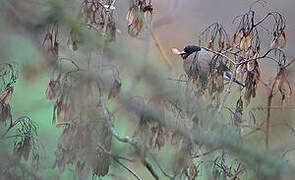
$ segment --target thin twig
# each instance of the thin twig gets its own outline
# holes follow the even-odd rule
[[[204,153],[196,155],[195,155],[191,158],[198,158],[202,156],[205,156],[218,150],[220,148],[215,148],[213,149],[212,149]]]
[[[245,168],[243,169],[238,170],[235,174],[231,176],[231,180],[236,180],[239,174],[242,174],[246,169]]]
[[[267,107],[268,107],[267,109],[266,126],[265,134],[266,142],[265,141],[266,150],[270,149],[269,148],[269,142],[270,126],[271,128],[270,121],[270,114],[271,108],[269,107],[272,107],[272,99],[274,95],[274,91],[276,84],[277,86],[277,82],[279,79],[279,73],[275,78],[272,84],[271,89],[268,96]],[[291,64],[295,62],[295,59],[294,59],[288,63],[288,64],[284,66],[284,70],[285,69],[291,65]]]
[[[265,123],[265,121],[263,121],[260,125],[255,128],[250,132],[244,135],[244,136],[248,136],[256,132],[257,131],[262,130],[260,131],[264,131],[263,127]]]
[[[267,151],[269,148],[269,142],[270,126],[270,113],[271,109],[270,108],[272,105],[272,99],[274,95],[273,92],[276,85],[279,77],[278,78],[278,74],[275,78],[275,79],[271,87],[271,89],[268,95],[267,107],[270,107],[268,108],[267,109],[266,125],[265,134],[265,145]]]
[[[133,161],[135,160],[130,158],[117,155],[115,155],[108,151],[102,146],[99,144],[98,143],[98,148],[99,148],[106,154],[112,157],[113,158],[117,159],[120,160],[118,159],[126,160],[131,162],[135,162]]]
[[[273,109],[281,110],[284,109],[288,109],[295,110],[295,106],[283,106],[285,107],[279,106],[270,106],[272,107],[266,106],[257,106],[259,107],[254,107],[250,110],[255,110],[253,111],[258,110]]]
[[[264,17],[253,26],[253,28],[257,26],[266,20],[266,18],[268,18],[271,14],[272,13],[267,13]]]
[[[112,133],[116,138],[118,140],[124,143],[128,143],[132,145],[136,145],[137,144],[135,140],[128,136],[120,136],[119,134],[114,128],[110,118],[109,113],[105,106],[105,104],[102,88],[100,86],[100,81],[97,81],[97,85],[99,90],[100,95],[99,96],[99,102],[101,103],[101,107],[103,111],[107,124],[109,127]],[[99,77],[98,78],[99,80]]]
[[[271,124],[271,127],[280,126],[285,126],[289,128],[293,133],[295,133],[295,129],[286,121],[282,121],[280,122],[276,122]]]
[[[170,68],[174,67],[172,65],[172,63],[168,57],[161,44],[160,43],[160,42],[157,36],[154,32],[155,31],[151,30],[152,37],[155,43],[156,47],[158,47],[159,50],[162,56],[165,61],[165,62],[169,67]]]
[[[143,158],[142,163],[148,170],[150,172],[154,178],[154,179],[159,180],[159,177],[154,170],[151,164],[149,162],[148,163],[146,159],[144,159]]]
[[[59,60],[65,60],[70,62],[77,68],[77,72],[78,71],[82,69],[78,66],[76,62],[69,58],[59,58]]]
[[[236,64],[235,62],[235,65],[231,78],[227,87],[225,91],[221,102],[218,109],[218,112],[221,112],[222,108],[224,105],[227,98],[230,93],[230,90],[236,76],[236,72],[238,67],[238,63],[239,63],[241,59],[239,57]]]
[[[119,161],[121,160],[118,159],[122,159],[130,161],[130,159],[128,158],[123,157],[115,155],[114,155],[108,151],[104,149],[104,147],[98,144],[98,147],[106,154],[110,156],[113,160],[119,164],[129,172],[135,177],[137,178],[135,179],[142,180],[135,172],[123,163]]]
[[[240,127],[243,128],[248,128],[253,129],[257,131],[260,130],[260,131],[264,131],[264,130],[263,126],[256,126],[248,124],[241,124]]]
[[[151,156],[153,160],[156,164],[164,176],[169,177],[167,178],[173,179],[174,177],[165,172],[154,156]]]
[[[205,50],[213,53],[217,55],[222,56],[222,57],[227,59],[228,60],[233,64],[236,65],[237,64],[234,60],[223,54],[208,48],[203,46],[200,47],[204,49],[205,49]]]
[[[119,164],[134,176],[136,179],[141,180],[142,180],[134,171],[124,164],[118,160],[119,159],[113,158],[115,159],[113,160]]]
[[[187,80],[175,79],[171,78],[167,78],[167,80],[175,81],[182,82],[187,82]]]
[[[295,62],[295,59],[292,60],[286,65],[283,67],[287,68]]]

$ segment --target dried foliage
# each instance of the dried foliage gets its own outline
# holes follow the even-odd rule
[[[115,20],[113,17],[113,12],[115,9],[113,2],[115,2],[116,1],[112,1],[104,0],[105,1],[96,0],[92,1],[84,0],[82,4],[81,13],[83,17],[84,22],[88,27],[89,28],[94,30],[97,32],[105,34],[108,41],[114,41],[115,39],[117,29],[116,28]],[[76,33],[76,32],[71,31],[70,36],[68,43],[69,47],[74,50],[78,48],[79,37]]]
[[[127,13],[126,18],[128,29],[128,34],[132,37],[142,37],[142,34],[148,29],[151,24],[152,21],[153,7],[150,0],[150,2],[149,2],[146,0],[137,0],[133,1],[133,0],[132,1],[131,5]]]
[[[0,173],[1,177],[17,179],[20,178],[20,174],[15,173],[15,170],[19,168],[23,174],[22,178],[27,177],[34,177],[34,175],[28,173],[28,176],[25,176],[26,170],[21,163],[21,159],[28,162],[30,154],[32,154],[32,158],[31,158],[34,162],[34,168],[38,170],[38,164],[39,158],[35,158],[39,156],[39,144],[37,140],[37,131],[38,127],[30,118],[26,116],[20,117],[14,120],[12,115],[10,103],[12,99],[14,90],[14,86],[18,77],[17,67],[15,63],[1,63],[1,76],[0,74],[1,82],[1,89],[2,91],[0,97],[0,121],[1,125],[5,123],[5,130],[3,134],[1,131],[0,139],[1,143],[5,141],[10,142],[9,139],[14,138],[13,154],[7,156],[14,160],[5,165],[6,162],[2,162],[1,165],[5,170],[2,171],[2,167]],[[3,151],[4,149],[7,147],[3,147]]]
[[[46,65],[54,66],[56,63],[58,58],[59,52],[59,44],[57,39],[58,37],[58,26],[59,25],[55,24],[51,26],[51,29],[50,26],[49,26],[46,34],[43,41],[42,46],[42,50],[44,57],[46,61],[45,62]]]
[[[13,91],[13,87],[10,86],[10,84],[7,84],[7,86],[4,90],[4,91],[0,96],[1,113],[0,114],[1,118],[0,121],[3,122],[7,122],[5,121],[11,118],[11,111],[10,106],[9,104],[12,97]]]
[[[236,82],[235,77],[243,84],[240,88],[240,97],[237,102],[234,111],[230,110],[232,114],[232,125],[237,129],[237,133],[243,137],[244,128],[248,128],[252,129],[251,134],[259,130],[264,131],[266,138],[266,149],[269,149],[269,140],[271,123],[270,122],[270,112],[272,108],[272,99],[278,90],[281,95],[281,108],[284,108],[286,101],[292,94],[292,87],[288,79],[288,75],[286,67],[288,67],[295,61],[293,60],[288,63],[284,50],[286,46],[287,38],[285,32],[286,24],[286,20],[284,16],[277,12],[268,12],[262,19],[256,20],[256,12],[252,7],[257,3],[263,3],[263,1],[257,1],[251,7],[248,12],[236,17],[233,22],[236,26],[236,31],[230,39],[225,29],[221,24],[217,23],[212,24],[201,33],[199,37],[200,52],[205,50],[212,54],[210,64],[210,69],[202,80],[202,71],[206,71],[201,65],[197,66],[198,62],[198,51],[194,56],[195,61],[188,61],[178,49],[172,49],[173,54],[177,54],[182,56],[184,70],[186,74],[186,78],[177,80],[177,84],[186,83],[189,98],[192,100],[192,96],[202,97],[209,101],[205,106],[214,111],[219,107],[220,112],[230,91],[232,82]],[[264,86],[269,89],[267,106],[264,108],[267,112],[266,121],[258,122],[251,110],[250,112],[253,122],[244,120],[243,112],[250,103],[252,99],[256,97],[258,86],[261,81]],[[239,168],[235,172],[231,172],[233,168],[226,167],[228,163],[224,162],[216,163],[213,172],[213,179],[225,179],[229,178],[234,179],[240,179],[235,173],[239,172]],[[278,70],[271,83],[265,83],[262,76],[260,62],[268,60],[273,61]],[[269,19],[273,19],[271,26],[273,27],[273,39],[270,47],[264,47],[261,41],[261,32],[259,27]],[[232,72],[230,79],[229,85],[225,88],[224,76],[229,72]],[[187,114],[183,117],[192,117],[187,108],[185,108],[181,110]],[[293,128],[287,121],[281,124],[285,125],[292,130]],[[177,136],[173,134],[173,144],[177,144],[176,142]],[[201,115],[199,114],[198,122],[202,122],[200,119]],[[205,126],[201,123],[201,129]],[[179,104],[178,107],[185,107]],[[263,54],[262,50],[266,51]]]
[[[253,6],[264,1],[257,1],[243,14],[234,18],[233,25],[236,29],[232,35],[227,33],[226,28],[218,22],[210,25],[199,35],[199,46],[191,46],[193,59],[188,59],[184,53],[175,48],[171,49],[173,53],[181,56],[185,74],[176,79],[176,85],[170,87],[159,76],[158,71],[154,71],[149,63],[144,62],[144,66],[132,66],[131,61],[117,62],[115,55],[125,56],[117,46],[111,47],[116,39],[116,20],[114,15],[117,11],[116,0],[83,0],[76,18],[71,18],[75,25],[65,21],[68,17],[50,19],[45,22],[47,29],[44,33],[43,42],[39,42],[44,61],[42,68],[52,73],[44,97],[54,103],[52,110],[52,123],[61,131],[55,153],[55,161],[52,167],[62,173],[73,167],[75,176],[79,179],[88,179],[88,173],[92,172],[92,178],[110,176],[110,166],[115,162],[137,179],[143,179],[123,162],[138,163],[148,171],[154,179],[162,179],[155,168],[156,164],[163,175],[171,179],[198,179],[202,178],[213,179],[255,179],[252,175],[266,179],[276,179],[282,171],[280,167],[282,162],[272,158],[266,153],[260,154],[246,147],[245,136],[260,130],[265,134],[266,150],[269,150],[271,127],[276,125],[270,122],[273,97],[279,92],[281,99],[280,109],[284,109],[292,93],[292,87],[288,75],[288,69],[295,60],[288,61],[284,51],[287,44],[285,16],[277,12],[269,12],[261,19],[257,19]],[[0,73],[1,90],[0,99],[0,123],[10,124],[7,129],[1,136],[0,140],[15,137],[13,153],[19,162],[26,161],[31,157],[33,172],[37,171],[41,157],[38,152],[37,125],[27,116],[13,120],[10,103],[13,95],[17,72],[14,64],[2,63]],[[144,35],[152,35],[161,53],[163,52],[151,28],[154,7],[149,0],[132,0],[126,16],[128,34],[132,37],[141,39]],[[266,121],[257,119],[253,109],[248,109],[256,96],[261,84],[268,90],[266,107],[258,107],[257,110],[266,110]],[[138,127],[128,134],[133,136],[121,136],[114,125],[119,116],[123,121],[126,117],[130,124]],[[119,65],[126,65],[134,70],[128,74],[135,75],[127,92],[121,89],[125,79],[121,80]],[[276,72],[273,79],[266,84],[263,80],[263,61],[273,61]],[[270,46],[264,47],[260,26],[266,22],[271,19],[272,32]],[[221,111],[228,97],[234,102],[230,110],[232,118],[228,120]],[[137,97],[137,86],[142,83],[154,92],[147,97],[142,94]],[[174,153],[167,162],[162,163],[161,153],[166,153],[167,149]],[[112,145],[113,137],[125,146],[118,151]],[[230,96],[233,82],[240,85],[236,87],[237,93]],[[287,120],[282,123],[295,133],[294,129]],[[203,56],[208,56],[211,62],[203,62]],[[59,43],[66,39],[60,36],[68,34],[66,43]],[[13,165],[6,171],[11,177]],[[250,120],[245,117],[246,111],[251,114]],[[72,51],[64,51],[64,44]],[[11,130],[16,127],[15,134],[10,135]],[[147,60],[147,48],[144,54],[144,60]],[[155,154],[160,154],[161,160],[157,160]],[[133,57],[128,55],[127,59],[138,59]],[[198,51],[208,51],[205,55]],[[133,158],[123,157],[121,153]],[[144,34],[150,30],[151,34]]]
[[[121,86],[122,85],[121,82],[117,81],[119,80],[114,80],[114,81],[111,88],[109,92],[108,99],[114,98],[118,96],[120,92]]]
[[[68,48],[73,49],[71,50],[76,51],[79,47],[79,45],[80,41],[78,32],[74,32],[76,31],[72,29],[70,32],[70,33],[67,44]]]
[[[223,24],[215,23],[208,27],[200,34],[199,39],[199,44],[203,46],[205,46],[213,50],[221,51],[230,48],[230,42],[229,37],[224,28],[222,25]]]
[[[84,179],[90,169],[94,177],[102,177],[108,174],[110,163],[111,165],[111,155],[107,153],[111,148],[112,135],[103,113],[99,99],[95,97],[103,96],[103,91],[100,90],[100,86],[104,86],[104,82],[99,82],[99,78],[108,74],[107,71],[112,70],[114,81],[110,88],[109,92],[108,99],[115,98],[119,95],[121,86],[122,86],[117,67],[98,63],[94,67],[89,66],[91,59],[88,59],[88,65],[82,64],[71,58],[64,58],[57,56],[57,60],[55,66],[50,68],[54,73],[48,85],[45,95],[48,100],[55,100],[52,123],[58,128],[63,128],[63,131],[58,141],[57,149],[55,153],[56,159],[53,168],[57,167],[62,174],[67,165],[74,164],[78,178]],[[82,27],[94,30],[93,32],[105,36],[106,42],[115,40],[116,28],[113,16],[113,12],[116,8],[114,6],[115,1],[83,1],[81,11],[83,21],[81,21]],[[68,48],[75,51],[82,46],[80,30],[75,29],[71,29],[67,44]],[[93,72],[98,65],[100,74],[95,75]],[[68,66],[74,66],[68,70]]]
[[[223,179],[225,180],[229,178],[232,179],[239,180],[240,178],[238,177],[245,172],[245,165],[236,160],[235,161],[234,160],[235,164],[228,165],[229,163],[226,161],[230,161],[229,160],[226,153],[224,152],[222,152],[222,154],[216,158],[213,162],[213,164],[212,175],[214,179]],[[238,164],[237,166],[236,164],[237,162]]]
[[[281,94],[281,106],[283,107],[284,104],[286,100],[286,98],[288,98],[292,95],[292,91],[290,83],[288,80],[288,76],[286,67],[282,66],[280,66],[277,75],[276,79],[277,87],[279,90]]]
[[[38,156],[38,145],[36,140],[37,136],[37,126],[32,120],[27,117],[18,118],[14,124],[20,124],[17,126],[19,126],[17,130],[16,131],[17,135],[15,139],[14,148],[14,153],[20,157],[21,157],[26,161],[28,160],[30,152],[32,151],[33,155],[33,158],[36,162],[36,156]]]

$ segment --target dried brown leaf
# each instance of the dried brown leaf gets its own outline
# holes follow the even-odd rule
[[[50,80],[50,81],[46,90],[45,94],[47,99],[51,100],[55,98],[57,94],[57,92],[59,89],[59,81],[55,80]]]
[[[4,91],[0,96],[0,102],[4,104],[4,105],[8,105],[10,102],[12,97],[13,91],[14,90],[13,87],[12,87],[8,85],[7,86]]]
[[[121,86],[122,85],[121,82],[120,82],[117,80],[115,80],[109,92],[108,99],[114,98],[118,96],[120,92]]]

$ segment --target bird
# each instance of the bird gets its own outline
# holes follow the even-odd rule
[[[231,71],[220,59],[216,59],[217,56],[212,52],[208,51],[205,49],[201,47],[194,45],[186,45],[182,51],[180,51],[176,48],[172,48],[172,53],[178,55],[180,55],[183,60],[183,67],[185,72],[189,78],[194,78],[201,77],[201,79],[207,79],[210,72],[214,68],[223,72],[224,79],[226,80],[230,80],[231,78]],[[245,86],[244,84],[236,79],[232,81],[243,87]]]

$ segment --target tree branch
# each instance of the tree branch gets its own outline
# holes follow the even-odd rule
[[[227,98],[230,93],[230,90],[236,76],[236,72],[238,67],[238,63],[239,63],[241,59],[239,57],[236,64],[235,62],[235,65],[231,78],[227,87],[225,91],[220,105],[219,104],[218,112],[221,112],[222,108],[224,105]]]

